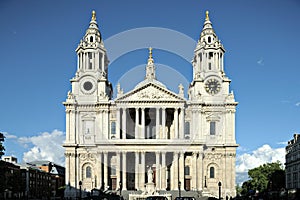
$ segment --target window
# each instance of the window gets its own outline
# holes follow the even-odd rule
[[[209,68],[208,66],[209,70],[211,70],[212,66],[211,68],[211,63],[209,63]]]
[[[211,121],[210,124],[210,135],[215,135],[216,133],[216,122],[215,121]]]
[[[92,69],[92,53],[90,52],[88,53],[89,61],[89,69]]]
[[[209,52],[209,59],[212,59],[213,57],[213,52]]]
[[[185,122],[184,131],[185,136],[186,135],[190,135],[190,123],[189,122]]]
[[[90,37],[90,42],[93,42],[93,36]]]
[[[208,39],[208,43],[211,43],[211,37],[209,35]]]
[[[210,178],[215,178],[215,171],[214,167],[210,167]]]
[[[116,175],[116,168],[115,167],[117,166],[112,166],[111,169],[111,175]]]
[[[185,166],[184,171],[185,176],[186,175],[190,175],[190,167],[189,166]]]
[[[91,168],[92,167],[88,166],[86,168],[86,178],[91,178],[92,176]]]
[[[111,125],[111,134],[116,134],[116,122],[112,122]]]

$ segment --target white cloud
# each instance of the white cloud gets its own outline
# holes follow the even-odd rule
[[[236,165],[236,176],[237,181],[239,184],[247,180],[248,176],[246,175],[249,169],[252,169],[266,163],[270,163],[274,162],[279,161],[283,164],[285,163],[285,148],[275,148],[273,149],[270,145],[266,144],[257,149],[250,153],[245,153],[238,155],[237,154]]]
[[[298,102],[294,105],[299,106],[300,106],[300,102]]]
[[[46,132],[40,134],[36,136],[28,137],[20,137],[18,140],[19,144],[20,143],[24,146],[32,146],[28,151],[23,153],[23,160],[24,162],[28,162],[38,160],[45,160],[54,162],[61,165],[64,165],[64,148],[62,147],[62,143],[63,143],[65,138],[65,134],[63,132],[56,130],[55,130],[50,133]]]
[[[7,139],[15,139],[18,137],[14,135],[6,132],[2,132],[4,135],[6,140]]]

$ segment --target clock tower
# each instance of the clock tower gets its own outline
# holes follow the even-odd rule
[[[235,158],[237,145],[235,138],[235,115],[237,103],[234,98],[233,92],[229,90],[231,80],[225,75],[224,58],[225,50],[222,44],[216,35],[209,17],[209,12],[207,11],[202,31],[194,52],[194,57],[192,61],[193,71],[193,78],[188,91],[188,113],[190,117],[190,121],[191,131],[194,135],[194,139],[204,143],[203,150],[203,162],[207,178],[207,188],[217,189],[218,181],[222,182],[222,187],[226,188],[225,193],[234,193],[235,189]],[[211,170],[222,169],[219,173],[219,180],[209,178]],[[226,163],[227,168],[223,168],[224,163]]]

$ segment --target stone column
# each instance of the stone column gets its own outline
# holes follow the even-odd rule
[[[166,108],[162,108],[162,138],[164,139],[168,138],[166,136],[165,128],[166,124]]]
[[[140,138],[139,133],[139,108],[135,108],[136,113],[135,120],[135,139],[139,139]]]
[[[159,130],[159,123],[160,119],[159,118],[159,114],[160,108],[156,108],[156,139],[160,139]]]
[[[127,178],[126,176],[127,172],[127,168],[126,165],[127,167],[126,159],[127,161],[126,156],[126,152],[122,152],[122,190],[127,190]]]
[[[139,165],[139,152],[135,152],[135,189],[139,190],[140,189],[139,186],[139,170],[140,172]]]
[[[184,125],[185,127],[184,113],[185,111],[183,107],[180,109],[180,114],[179,129],[179,139],[183,139],[184,137]]]
[[[161,186],[160,187],[161,178],[160,174],[161,170],[160,165],[160,152],[155,152],[156,156],[156,170],[155,179],[156,189],[160,190]]]
[[[70,184],[70,158],[71,154],[69,153],[65,153],[65,184],[68,185]]]
[[[181,183],[181,190],[185,190],[184,185],[184,166],[185,168],[184,159],[184,152],[180,152],[179,161],[179,173],[178,171],[179,176],[179,180]]]
[[[197,165],[198,171],[197,169],[198,175],[197,173],[198,180],[197,178],[198,182],[198,190],[203,190],[205,185],[204,184],[205,178],[203,174],[203,155],[204,154],[200,153],[199,152],[197,161]]]
[[[145,108],[141,108],[142,114],[142,123],[141,121],[142,126],[141,137],[139,138],[144,139],[145,137]]]
[[[172,170],[173,168],[171,175],[172,173],[171,181],[172,185],[171,183],[171,190],[178,190],[178,152],[174,152],[173,155],[173,162],[172,166],[173,164]]]
[[[126,131],[127,133],[126,126],[126,108],[123,108],[122,119],[122,139],[124,139],[125,141],[126,137]]]
[[[166,190],[167,186],[167,182],[166,173],[167,170],[166,165],[166,152],[162,152],[162,159],[161,174],[161,188],[162,190]]]
[[[198,188],[197,182],[198,180],[197,171],[201,169],[198,169],[197,166],[197,154],[194,152],[193,151],[192,158],[192,162],[191,171],[190,169],[191,174],[190,174],[192,178],[191,183],[192,181],[191,186],[193,188]]]
[[[143,188],[144,190],[145,178],[145,170],[146,172],[145,167],[145,151],[142,151],[141,154],[141,163],[140,178],[140,189]]]
[[[121,139],[120,130],[121,126],[120,128],[121,123],[120,116],[121,118],[120,113],[120,108],[117,108],[116,119],[117,123],[116,121],[116,138],[120,139],[120,137]]]
[[[116,152],[116,184],[117,184],[116,188],[118,188],[119,185],[118,185],[121,180],[121,167],[120,156],[120,152]]]
[[[175,131],[175,132],[174,135],[175,133],[174,138],[177,139],[178,139],[178,108],[175,108],[174,115],[174,119],[175,127],[174,125]]]
[[[102,185],[102,177],[103,179],[102,174],[102,152],[98,152],[97,166],[98,166],[97,181],[97,187],[101,187]]]
[[[104,177],[103,182],[104,180],[103,184],[104,188],[105,190],[105,188],[108,184],[108,152],[104,152],[103,154],[104,158],[103,162],[104,166]]]

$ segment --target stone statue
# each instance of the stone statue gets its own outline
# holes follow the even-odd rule
[[[148,183],[153,183],[153,171],[150,166],[147,173],[148,177]]]

